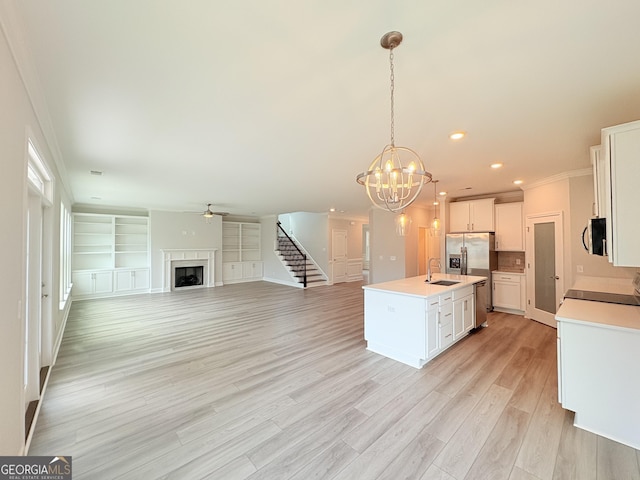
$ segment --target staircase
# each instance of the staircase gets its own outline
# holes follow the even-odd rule
[[[276,248],[278,255],[293,277],[298,283],[302,283],[305,288],[307,287],[326,284],[327,279],[310,257],[302,252],[302,249],[287,234],[281,235],[279,233]]]

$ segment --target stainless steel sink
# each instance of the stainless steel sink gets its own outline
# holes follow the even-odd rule
[[[459,281],[443,280],[440,280],[436,281],[428,282],[432,285],[445,286],[449,286],[454,285],[460,283]]]

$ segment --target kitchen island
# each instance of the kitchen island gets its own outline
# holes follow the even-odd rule
[[[425,275],[364,286],[365,294],[364,333],[367,344],[367,349],[416,368],[421,368],[428,362],[468,334],[475,326],[475,303],[474,284],[484,281],[487,277],[447,274],[435,274],[430,283],[425,283]],[[436,284],[444,280],[448,285]]]
[[[573,425],[640,450],[640,356],[640,306],[633,306],[595,301],[565,298],[556,314],[558,344],[558,386],[559,400],[564,408],[575,412]],[[632,295],[635,291],[628,280],[582,277],[572,288],[585,291]]]

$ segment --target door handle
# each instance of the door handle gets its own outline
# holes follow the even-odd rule
[[[557,280],[559,280],[560,277],[556,275],[557,276],[553,276],[549,277],[549,278]]]

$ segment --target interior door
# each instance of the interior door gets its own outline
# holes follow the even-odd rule
[[[347,259],[347,230],[342,230],[332,229],[332,283],[341,283],[346,281]]]
[[[555,314],[564,295],[562,217],[560,213],[527,217],[526,237],[527,271],[527,317],[556,328]]]

